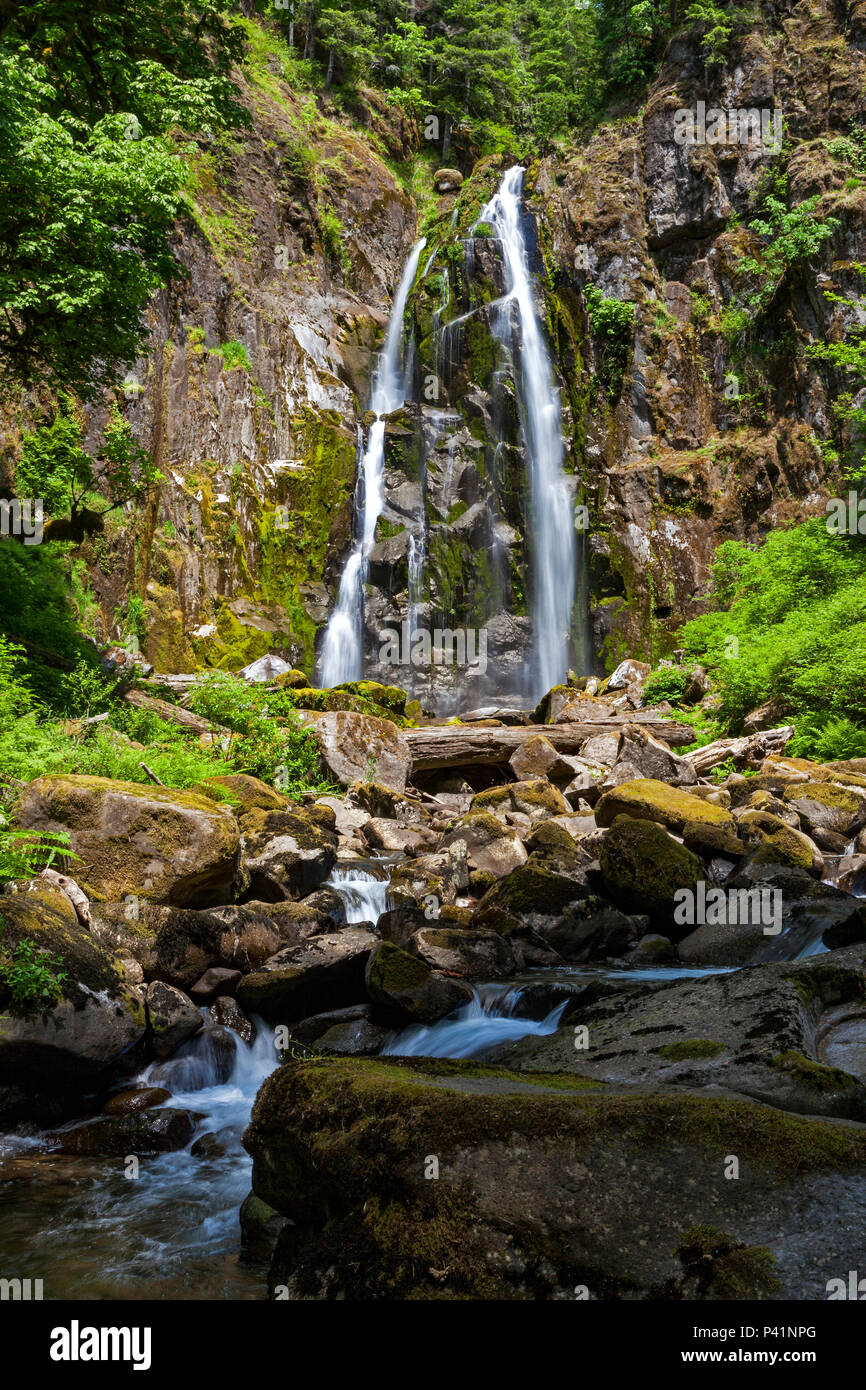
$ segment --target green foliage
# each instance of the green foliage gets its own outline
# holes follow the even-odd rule
[[[813,345],[806,350],[807,358],[823,362],[834,369],[842,379],[843,389],[834,400],[833,406],[835,419],[848,433],[846,481],[859,486],[866,486],[866,406],[863,402],[863,393],[866,388],[866,293],[851,297],[823,288],[824,297],[831,303],[843,305],[845,310],[841,340]],[[854,263],[848,269],[849,273],[866,276],[866,266]]]
[[[319,226],[324,247],[329,256],[340,264],[347,273],[350,268],[350,260],[345,243],[345,228],[343,222],[333,208],[321,204],[318,211]]]
[[[236,769],[278,784],[288,795],[307,789],[331,790],[331,783],[323,779],[315,739],[302,725],[291,701],[291,693],[271,690],[226,672],[216,671],[197,684],[190,698],[190,705],[194,712],[220,726],[230,729],[235,735],[227,754]]]
[[[713,573],[713,596],[720,609],[686,624],[679,640],[712,674],[722,699],[718,715],[723,730],[738,732],[748,711],[774,697],[782,696],[790,719],[798,729],[801,750],[858,745],[851,730],[866,730],[866,547],[858,536],[832,535],[821,518],[770,534],[760,549],[729,540],[719,548]]]
[[[649,705],[665,701],[675,705],[682,699],[691,681],[690,672],[683,667],[660,667],[651,674],[644,685],[643,704]]]
[[[12,830],[5,828],[5,818],[0,813],[0,883],[33,878],[45,868],[49,867],[58,856],[70,859],[78,858],[69,849],[69,836],[64,832],[39,832],[27,830]]]
[[[0,993],[9,997],[12,1009],[24,1013],[52,1006],[60,999],[63,984],[68,977],[62,958],[36,946],[30,939],[23,938],[10,950],[5,948],[0,936]]]
[[[820,716],[799,722],[794,737],[785,750],[790,756],[811,758],[821,762],[825,762],[866,757],[866,728],[858,726],[846,716]]]
[[[599,365],[598,374],[609,400],[614,402],[619,394],[624,373],[628,365],[631,349],[635,305],[631,302],[604,296],[596,286],[588,284],[584,291],[591,333],[598,345]]]
[[[24,433],[16,476],[18,494],[43,498],[46,510],[52,518],[70,517],[72,539],[81,539],[86,531],[97,528],[101,517],[118,507],[133,501],[142,502],[149,491],[162,477],[148,453],[139,446],[116,404],[112,404],[96,456],[91,456],[83,447],[83,423],[71,397],[62,394],[51,421]]]
[[[776,180],[774,191],[765,197],[762,216],[753,220],[750,227],[767,241],[758,257],[747,257],[739,264],[740,275],[755,274],[760,279],[757,288],[747,296],[747,304],[754,311],[764,313],[772,304],[781,288],[793,274],[802,270],[840,226],[839,219],[832,217],[821,218],[816,212],[821,195],[814,195],[792,208],[787,207],[787,178],[783,176]]]
[[[702,30],[701,50],[704,60],[708,67],[723,65],[726,60],[731,37],[737,25],[748,21],[748,14],[740,9],[718,4],[713,0],[694,0],[684,16],[689,22],[700,26]]]
[[[1,386],[35,383],[93,398],[139,355],[149,336],[142,310],[151,296],[178,268],[167,243],[177,215],[184,167],[174,148],[170,132],[211,130],[246,119],[229,75],[242,53],[243,29],[231,0],[141,0],[132,25],[123,8],[77,0],[32,0],[29,4],[5,8],[0,23],[0,290],[4,311],[0,320]]]
[[[245,345],[237,341],[233,340],[209,350],[209,355],[221,357],[225,371],[231,371],[237,368],[241,368],[252,374],[252,363]]]

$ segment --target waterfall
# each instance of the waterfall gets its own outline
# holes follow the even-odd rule
[[[536,699],[565,677],[569,654],[569,635],[576,580],[576,540],[570,490],[563,468],[564,453],[559,395],[535,306],[521,215],[523,168],[517,165],[506,172],[496,195],[482,210],[477,222],[491,224],[501,242],[506,272],[506,299],[493,318],[495,332],[520,366],[518,386],[521,426],[530,475],[530,539],[533,570],[532,611],[534,642],[531,697]],[[519,322],[519,340],[514,331],[511,309],[516,306]]]
[[[347,924],[370,922],[375,924],[388,907],[388,892],[390,879],[386,878],[381,879],[359,867],[354,866],[348,867],[335,867],[326,885],[339,893],[345,905]]]
[[[555,1032],[569,1000],[561,1000],[539,1021],[515,1014],[523,989],[491,984],[473,988],[473,999],[447,1017],[431,1025],[413,1025],[405,1029],[383,1048],[382,1055],[469,1058],[485,1052],[505,1041],[515,1041],[527,1036],[543,1036]]]
[[[359,463],[356,491],[356,534],[354,546],[343,570],[336,604],[327,625],[319,663],[319,685],[325,688],[363,677],[363,623],[364,593],[369,553],[374,543],[376,528],[384,503],[384,456],[385,416],[402,405],[405,398],[405,379],[402,367],[403,315],[426,239],[422,238],[415,246],[407,262],[393,303],[384,347],[374,375],[369,408],[377,417],[371,426]]]

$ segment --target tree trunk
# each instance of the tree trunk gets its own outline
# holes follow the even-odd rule
[[[327,90],[331,88],[333,79],[335,60],[335,48],[332,46],[329,51],[329,56],[327,73],[325,86]]]

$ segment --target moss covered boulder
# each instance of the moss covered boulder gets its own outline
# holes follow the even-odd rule
[[[573,846],[568,850],[535,850],[526,862],[490,888],[481,899],[472,917],[472,927],[498,931],[508,935],[516,932],[538,930],[561,916],[568,905],[594,894],[587,870],[592,861],[587,853]]]
[[[508,827],[495,815],[489,811],[475,810],[459,820],[452,830],[444,832],[439,847],[446,850],[454,846],[463,846],[470,871],[478,871],[492,874],[496,879],[501,878],[526,862],[527,852],[517,832]]]
[[[247,774],[238,773],[210,777],[192,789],[197,793],[217,801],[228,800],[237,807],[240,814],[253,809],[274,810],[285,809],[289,804],[288,799],[266,783],[257,778]]]
[[[680,834],[687,823],[713,824],[723,827],[732,834],[736,833],[735,822],[730,812],[684,790],[650,778],[640,778],[623,784],[605,793],[595,807],[594,814],[599,827],[610,827],[618,816],[624,815],[643,820],[654,821]]]
[[[36,881],[30,887],[0,896],[0,1082],[26,1079],[33,1091],[90,1085],[144,1037],[146,1024],[144,1001],[138,990],[127,987],[122,963],[114,952],[93,938],[79,922],[71,903],[62,892]],[[31,960],[57,982],[40,998],[29,1001],[8,983],[7,966],[32,975]]]
[[[748,810],[740,814],[738,821],[739,836],[749,849],[753,850],[753,863],[778,863],[805,870],[818,878],[822,876],[824,862],[822,854],[808,836],[788,825],[785,821],[769,812],[757,810]]]
[[[520,1073],[462,1062],[382,1058],[309,1060],[286,1064],[267,1079],[257,1099],[244,1141],[253,1158],[253,1188],[260,1200],[295,1224],[283,1228],[270,1269],[271,1296],[293,1299],[569,1300],[580,1298],[762,1298],[773,1292],[805,1300],[826,1296],[826,1250],[833,1249],[833,1269],[856,1268],[862,1246],[856,1185],[866,1174],[866,1137],[857,1129],[797,1116],[745,1100],[688,1093],[612,1094],[573,1075]],[[726,1180],[726,1157],[734,1152],[740,1159],[740,1181]]]
[[[655,822],[620,816],[613,823],[602,842],[599,860],[604,889],[621,906],[632,911],[649,912],[653,917],[668,919],[673,912],[677,892],[683,889],[695,891],[698,881],[705,877],[702,861]]]
[[[240,840],[237,821],[231,811],[203,795],[88,776],[65,775],[40,777],[23,788],[16,807],[16,822],[24,829],[69,833],[71,848],[81,861],[80,878],[108,900],[117,900],[128,894],[158,902],[201,907],[230,900]]]
[[[315,721],[312,730],[325,765],[340,786],[347,788],[360,779],[375,782],[400,792],[404,792],[412,761],[409,746],[401,731],[393,722],[350,712],[324,714]]]
[[[365,1001],[365,969],[371,952],[378,942],[378,935],[367,925],[358,925],[309,939],[299,946],[285,948],[241,981],[236,996],[239,1007],[249,1015],[259,1014],[269,1021],[291,1022],[319,1012],[329,1011]]]
[[[334,830],[335,816],[330,807],[314,805],[289,811],[254,812],[242,818],[243,840],[242,878],[246,896],[258,900],[275,902],[284,899],[299,899],[324,884],[336,862],[338,838]]]
[[[518,1070],[564,1072],[624,1085],[718,1088],[800,1114],[818,1114],[862,1122],[866,1119],[866,1075],[823,1066],[815,1042],[839,1016],[840,1003],[846,1006],[846,1023],[856,1018],[866,1024],[866,946],[862,944],[789,963],[772,963],[694,979],[675,980],[653,990],[621,992],[584,1006],[575,1020],[587,1031],[577,1049],[573,1026],[501,1046],[491,1054],[498,1062]],[[778,1061],[793,1052],[805,1058],[799,1069]],[[818,1071],[806,1066],[806,1059],[822,1068]]]
[[[383,1018],[392,1023],[431,1022],[445,1016],[471,999],[471,993],[466,986],[435,971],[423,959],[404,950],[389,941],[382,941],[371,952],[366,969],[366,988],[369,997]]]
[[[856,834],[866,823],[866,791],[858,787],[843,787],[823,780],[789,785],[784,794],[784,799],[797,813],[803,826],[808,830],[819,829],[828,830],[847,838]]]
[[[479,793],[473,798],[470,811],[486,811],[504,821],[509,813],[517,812],[526,815],[532,823],[557,815],[568,815],[571,809],[561,792],[542,777],[531,781],[518,782]]]

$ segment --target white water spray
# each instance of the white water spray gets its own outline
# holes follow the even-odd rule
[[[493,321],[497,334],[520,362],[518,389],[522,429],[530,474],[530,533],[533,562],[533,620],[534,642],[532,699],[538,698],[565,677],[568,664],[569,634],[576,579],[576,542],[570,493],[563,467],[564,451],[561,426],[561,403],[535,306],[521,215],[524,168],[517,166],[507,171],[496,195],[482,210],[478,221],[493,226],[502,245],[506,274],[506,296]],[[515,304],[519,315],[519,342],[515,342],[511,311]]]
[[[370,405],[377,418],[371,425],[359,467],[356,491],[356,540],[341,577],[337,603],[329,619],[319,660],[319,685],[328,688],[363,677],[363,603],[369,553],[374,543],[376,527],[384,504],[384,452],[385,416],[403,404],[406,386],[402,361],[403,315],[426,239],[421,239],[415,246],[406,264],[392,307],[384,348],[374,375]]]

